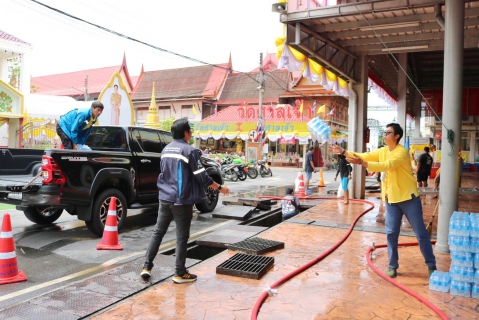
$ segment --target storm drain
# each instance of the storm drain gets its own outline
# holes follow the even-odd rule
[[[259,255],[279,249],[284,249],[284,242],[280,242],[267,239],[259,238],[255,237],[231,244],[227,247],[229,250],[241,252],[254,255]]]
[[[259,280],[266,272],[266,271],[272,267],[274,263],[274,258],[262,256],[252,255],[237,253],[235,255],[216,267],[216,273],[221,274],[234,276]]]

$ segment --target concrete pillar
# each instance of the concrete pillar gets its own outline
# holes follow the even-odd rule
[[[471,132],[470,143],[470,149],[468,161],[474,163],[475,161],[475,155],[477,151],[476,148],[476,132],[474,131],[475,132]]]
[[[19,148],[19,137],[17,134],[17,130],[19,129],[20,125],[20,119],[16,118],[11,118],[9,119],[8,128],[8,135],[9,133],[8,142],[8,147],[11,148]]]
[[[421,95],[417,92],[416,91],[415,98],[415,105],[416,109],[415,110],[415,122],[414,137],[420,137],[420,130],[421,110],[421,103],[422,99]]]
[[[362,55],[357,61],[359,68],[360,82],[354,85],[353,88],[357,95],[357,106],[352,95],[349,100],[348,131],[348,150],[358,152],[366,152],[365,133],[367,126],[367,98],[368,76],[368,60],[367,55]],[[365,195],[365,168],[356,164],[353,169],[353,174],[352,189],[350,194],[353,198],[364,199]]]
[[[8,83],[8,68],[6,55],[4,50],[0,50],[0,79]]]
[[[397,123],[403,128],[404,132],[403,138],[401,139],[400,143],[404,145],[405,141],[406,133],[406,99],[407,91],[406,93],[407,88],[406,83],[407,85],[407,77],[403,70],[407,71],[407,53],[398,53],[398,61],[402,69],[400,67],[398,70],[398,91],[397,114]]]
[[[459,183],[458,150],[461,138],[462,91],[463,79],[464,24],[464,5],[457,5],[456,0],[446,0],[445,11],[445,21],[444,66],[443,105],[442,151],[441,168],[441,185],[439,197],[440,203],[438,217],[438,227],[436,249],[440,252],[449,252],[448,240],[449,226],[449,221],[452,214],[458,207],[458,191]],[[447,132],[444,126],[448,129],[454,131],[454,140],[451,146],[447,140]]]
[[[30,91],[31,81],[31,72],[30,68],[31,62],[31,53],[29,52],[24,52],[22,53],[21,62],[21,67],[20,82],[19,91],[24,95],[29,95]]]

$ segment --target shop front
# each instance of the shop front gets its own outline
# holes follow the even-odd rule
[[[17,134],[18,129],[23,125],[24,96],[19,91],[6,82],[0,79],[0,147],[20,147],[21,138]]]
[[[194,134],[197,140],[197,147],[208,152],[221,154],[232,153],[243,155],[247,158],[254,153],[248,152],[248,145],[257,142],[260,134],[264,135],[258,131],[259,106],[242,107],[232,106],[204,119],[196,125]],[[278,105],[274,107],[270,106],[263,107],[263,116],[265,120],[264,129],[265,144],[260,145],[262,157],[267,159],[273,165],[302,165],[302,160],[306,152],[306,147],[311,141],[311,136],[307,128],[306,123],[311,120],[311,110],[305,110],[302,114],[299,109],[290,105]]]

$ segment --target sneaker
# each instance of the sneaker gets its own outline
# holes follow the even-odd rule
[[[147,269],[143,269],[141,273],[140,274],[140,278],[141,276],[142,280],[147,281],[151,278],[151,270]]]
[[[389,268],[386,272],[386,275],[391,278],[396,278],[397,276],[397,270],[393,268]]]
[[[176,275],[171,279],[176,283],[182,283],[193,282],[197,280],[197,276],[188,272],[185,273],[185,274],[181,276]]]
[[[428,277],[430,278],[432,274],[435,270],[437,270],[436,266],[432,266],[434,267],[428,267]]]

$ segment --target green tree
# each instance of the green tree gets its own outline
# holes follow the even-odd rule
[[[169,132],[171,131],[171,127],[174,121],[176,120],[174,116],[169,117],[171,118],[165,118],[167,119],[160,120],[160,125],[161,129]]]

